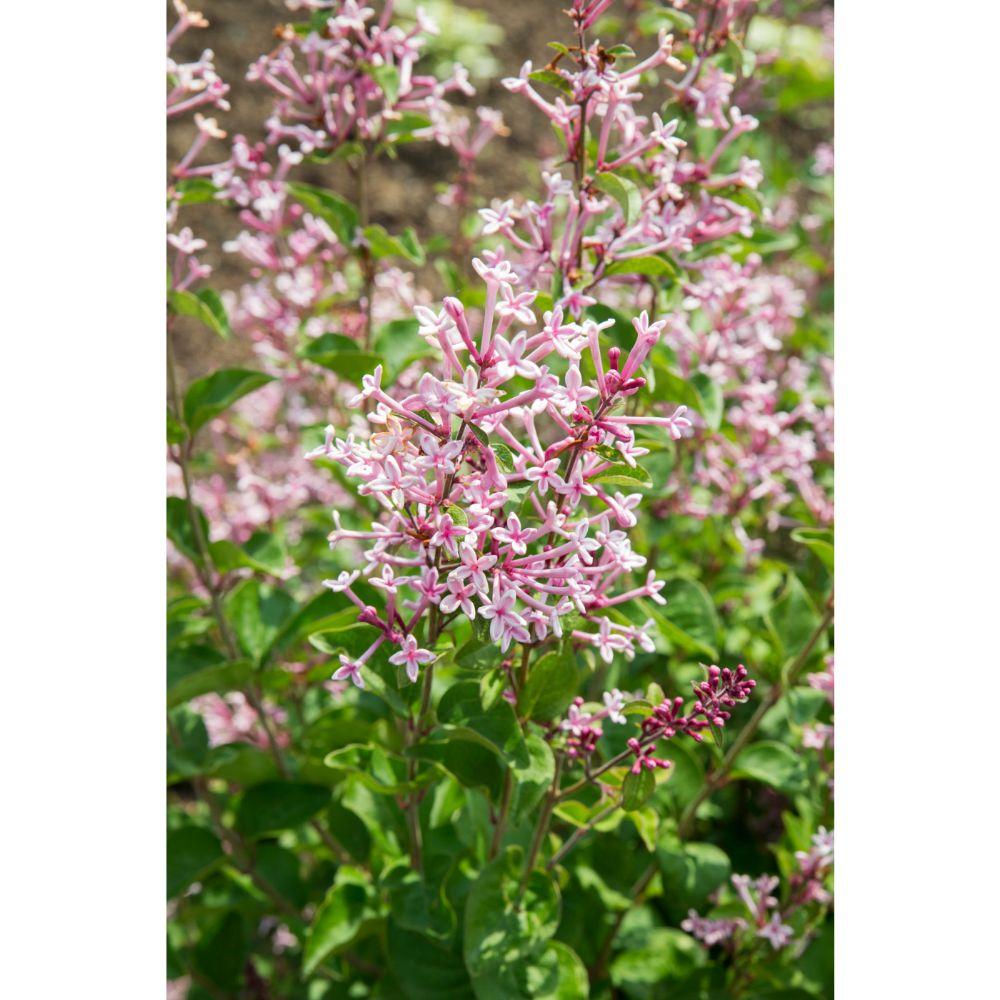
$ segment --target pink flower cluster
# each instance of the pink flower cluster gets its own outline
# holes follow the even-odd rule
[[[350,0],[339,3],[288,4],[293,10],[304,5],[320,13],[303,35],[290,25],[283,31],[283,44],[254,63],[247,78],[261,81],[276,93],[275,109],[266,122],[269,144],[292,143],[303,153],[334,151],[350,140],[371,143],[392,140],[393,133],[404,129],[421,138],[432,138],[447,146],[452,139],[451,109],[447,96],[455,91],[471,97],[475,92],[464,67],[456,65],[450,79],[443,80],[419,71],[417,64],[428,36],[437,32],[437,27],[418,7],[415,25],[408,31],[392,23],[394,0],[386,0],[377,19],[373,8]]]
[[[225,99],[230,88],[217,74],[214,64],[214,53],[210,50],[205,50],[197,61],[189,63],[178,63],[168,56],[167,67],[169,86],[167,97],[167,112],[168,118],[188,113],[209,106],[228,111],[231,105]],[[182,0],[172,0],[178,20],[167,36],[167,53],[174,44],[189,28],[207,28],[208,22],[200,12],[190,11]]]
[[[214,694],[204,695],[193,701],[192,705],[202,717],[208,734],[209,743],[212,747],[235,743],[247,743],[265,749],[269,748],[268,737],[256,711],[241,692],[229,692],[223,696]],[[265,702],[264,710],[271,722],[279,746],[287,746],[289,742],[288,733],[280,728],[287,718],[284,710]]]
[[[192,482],[192,499],[208,520],[210,541],[226,539],[242,545],[257,531],[274,529],[287,515],[307,505],[328,506],[345,503],[346,493],[340,485],[302,458],[297,449],[302,427],[315,423],[317,418],[291,386],[287,389],[279,382],[272,382],[239,401],[229,413],[212,421],[206,429],[213,452],[226,455],[225,468]],[[168,495],[184,494],[179,467],[172,463],[168,467]],[[290,542],[295,540],[296,520],[285,520]]]
[[[567,320],[559,306],[545,313],[540,325],[532,306],[536,291],[516,291],[518,277],[500,251],[473,261],[487,288],[481,328],[475,336],[464,304],[448,298],[440,312],[418,307],[422,335],[444,358],[443,378],[426,371],[409,393],[395,397],[381,387],[382,367],[363,379],[363,390],[350,405],[368,407],[368,440],[336,439],[330,426],[325,444],[310,454],[338,462],[384,510],[384,517],[365,531],[337,528],[330,536],[332,546],[349,539],[367,541],[364,576],[386,595],[381,611],[364,604],[351,588],[360,571],[326,582],[331,589],[346,593],[359,607],[361,619],[381,633],[358,660],[343,662],[343,675],[360,682],[359,669],[385,641],[402,646],[431,607],[441,616],[463,615],[488,621],[491,638],[506,651],[514,641],[526,644],[564,635],[564,619],[593,628],[572,627],[573,640],[592,644],[605,659],[651,643],[644,629],[600,615],[602,610],[642,596],[664,604],[653,572],[640,586],[615,593],[616,585],[647,561],[632,550],[628,537],[642,494],[620,492],[617,483],[645,481],[636,463],[647,450],[635,445],[634,425],[651,424],[675,434],[689,424],[680,410],[669,417],[636,417],[618,408],[646,384],[639,372],[664,326],[643,314],[634,320],[636,339],[628,355],[602,349],[598,323]],[[586,351],[597,375],[588,385],[579,368]],[[415,650],[405,663],[412,674],[418,663]]]
[[[811,723],[803,728],[802,737],[803,746],[821,752],[828,748],[832,750],[834,744],[835,728],[831,720],[830,724],[818,722]],[[808,675],[807,679],[810,686],[824,694],[832,707],[834,703],[834,658],[832,654],[826,657],[825,664],[826,670]],[[830,776],[829,780],[832,791],[832,760],[824,759],[823,764]]]
[[[811,378],[811,369],[784,346],[803,310],[803,295],[786,277],[762,272],[760,259],[752,254],[743,265],[722,254],[690,265],[693,278],[685,284],[683,309],[668,316],[669,343],[685,376],[701,371],[723,389],[730,434],[700,432],[700,449],[695,458],[692,479],[678,482],[678,490],[665,506],[697,517],[720,516],[732,519],[738,536],[753,555],[763,544],[747,538],[739,517],[755,503],[762,508],[771,531],[787,521],[783,513],[798,494],[819,523],[831,523],[834,511],[827,487],[817,479],[817,465],[833,458],[833,421],[829,365],[821,366],[818,385]]]
[[[658,48],[648,57],[625,69],[597,42],[575,53],[575,62],[557,57],[540,75],[561,91],[551,102],[541,95],[534,85],[539,76],[528,61],[517,76],[502,81],[509,90],[525,96],[550,119],[565,145],[565,159],[574,164],[575,181],[564,180],[560,173],[543,173],[544,199],[517,206],[512,199],[483,210],[484,234],[500,233],[508,239],[517,255],[516,267],[528,282],[546,280],[557,273],[577,287],[563,289],[572,312],[595,301],[589,291],[606,279],[638,291],[647,286],[630,272],[627,262],[660,254],[684,254],[701,245],[737,233],[751,233],[752,211],[729,195],[737,188],[756,188],[762,177],[758,162],[743,158],[735,169],[720,173],[721,156],[739,136],[757,127],[758,121],[735,108],[715,113],[716,125],[726,130],[707,157],[681,155],[688,145],[677,133],[678,121],[640,114],[636,109],[643,96],[637,86],[658,68],[682,73],[686,67],[673,55],[673,37],[661,32]],[[668,82],[677,95],[687,95],[697,79],[693,66],[678,83]],[[586,135],[592,131],[597,135],[596,159],[588,173]],[[620,179],[623,170],[638,181]]]
[[[723,943],[734,950],[738,949],[744,931],[751,926],[754,937],[767,940],[775,951],[785,948],[794,939],[795,931],[787,922],[797,910],[810,904],[825,905],[833,899],[825,884],[833,863],[833,834],[821,826],[814,836],[809,850],[796,852],[798,867],[788,878],[788,901],[782,905],[775,893],[781,883],[778,877],[767,874],[752,880],[748,875],[733,874],[731,884],[748,912],[748,920],[740,917],[712,918],[703,917],[691,909],[680,927],[709,947]]]
[[[230,88],[215,71],[213,51],[205,49],[197,61],[190,63],[179,63],[170,56],[170,49],[190,28],[207,28],[209,21],[199,12],[190,11],[182,0],[172,0],[178,19],[167,38],[167,91],[166,112],[168,120],[194,112],[196,136],[188,152],[172,171],[175,177],[185,177],[189,166],[210,139],[226,137],[214,118],[205,117],[200,110],[210,106],[226,112],[231,108],[225,97]],[[189,227],[184,227],[168,237],[168,244],[176,253],[170,275],[171,289],[182,291],[211,273],[211,268],[199,261],[195,254],[206,247],[206,241],[196,237]],[[168,228],[175,228],[179,206],[178,194],[172,187],[168,192]]]
[[[675,351],[684,377],[701,372],[723,389],[734,434],[710,433],[695,414],[700,439],[692,477],[680,480],[666,509],[699,516],[727,516],[752,556],[764,543],[748,536],[739,515],[753,503],[764,510],[770,530],[791,521],[783,514],[798,494],[816,521],[828,524],[833,514],[828,486],[817,480],[816,467],[832,458],[832,418],[828,365],[825,383],[812,384],[808,367],[784,348],[803,309],[804,294],[785,276],[764,273],[755,254],[741,265],[724,253],[695,259],[690,252],[733,235],[752,236],[754,213],[745,198],[763,179],[759,163],[745,156],[732,163],[731,151],[740,136],[758,127],[755,119],[731,104],[733,78],[708,60],[752,3],[701,4],[691,36],[697,55],[689,68],[674,58],[672,37],[662,33],[657,51],[626,69],[601,44],[563,52],[539,73],[527,62],[517,77],[503,81],[510,91],[524,95],[553,122],[574,171],[573,181],[554,171],[543,173],[543,198],[518,204],[512,198],[481,210],[484,235],[499,235],[509,243],[513,268],[531,285],[555,280],[565,311],[576,317],[595,302],[599,285],[605,301],[628,310],[643,307],[659,312],[657,287],[640,273],[680,267],[683,307],[666,313],[666,343]],[[684,73],[665,82],[679,103],[693,106],[700,126],[722,132],[707,152],[696,156],[677,132],[678,122],[639,114],[639,83],[654,71]],[[589,25],[591,12],[608,5],[577,3],[570,14]],[[594,163],[587,164],[588,132],[597,135]],[[561,92],[550,102],[536,88],[551,84]]]

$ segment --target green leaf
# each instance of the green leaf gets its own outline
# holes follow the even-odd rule
[[[369,72],[383,92],[385,105],[390,107],[396,104],[399,95],[400,77],[398,67],[385,63],[371,67]]]
[[[500,700],[487,711],[483,711],[479,695],[479,687],[477,681],[467,681],[454,684],[445,693],[438,704],[437,715],[441,726],[433,738],[460,739],[478,743],[494,751],[504,761],[520,766],[527,766],[528,761],[522,731],[513,708],[505,700]]]
[[[536,870],[530,874],[522,900],[519,890],[521,878],[522,854],[519,848],[509,847],[481,871],[469,893],[465,910],[463,943],[465,963],[471,976],[477,997],[483,998],[503,996],[502,989],[512,991],[506,995],[518,996],[518,979],[525,966],[540,958],[559,923],[561,903],[558,887],[546,873]]]
[[[179,179],[174,185],[177,202],[181,205],[191,205],[213,201],[218,190],[215,185],[210,179],[201,177]]]
[[[523,767],[511,767],[515,790],[511,814],[513,822],[518,822],[521,818],[531,815],[536,807],[552,784],[555,771],[555,761],[553,752],[548,742],[538,733],[530,733],[524,738],[529,762]]]
[[[711,893],[728,880],[731,870],[731,863],[724,851],[714,845],[705,843],[682,843],[673,833],[661,838],[656,850],[665,897],[674,915],[680,918],[691,908],[700,909],[705,906]]]
[[[273,780],[279,777],[277,766],[272,755],[261,748],[244,744],[225,744],[211,749],[208,754],[204,769],[206,775],[224,780],[247,788],[262,782]]]
[[[690,743],[673,739],[663,750],[662,756],[672,762],[669,780],[664,787],[678,814],[699,793],[705,781],[705,770],[699,755],[695,752]]]
[[[378,329],[373,340],[374,353],[383,358],[388,374],[383,381],[384,385],[392,381],[413,362],[434,355],[432,349],[418,332],[419,323],[414,317],[389,321]]]
[[[172,899],[193,882],[203,878],[224,856],[221,844],[216,836],[206,828],[188,824],[172,831],[167,835],[167,896]]]
[[[614,889],[592,868],[577,860],[574,864],[572,873],[582,890],[595,894],[604,909],[614,913],[626,911],[632,907],[632,899],[624,893]]]
[[[786,660],[793,658],[805,647],[818,626],[820,621],[820,616],[808,593],[796,575],[790,572],[787,577],[785,586],[780,597],[773,605],[765,617],[766,625],[777,643],[781,656]]]
[[[391,256],[399,256],[418,266],[424,265],[426,257],[413,229],[408,227],[398,236],[391,236],[381,225],[369,225],[363,231],[364,237],[373,256],[378,259]]]
[[[273,377],[260,372],[241,369],[223,369],[192,383],[186,393],[183,406],[185,421],[192,435],[208,422],[226,410],[241,398],[272,381]]]
[[[201,565],[202,560],[188,508],[188,502],[182,498],[171,496],[167,498],[166,507],[167,534],[169,539],[181,553],[196,564]],[[208,537],[208,523],[203,513],[195,507],[195,515],[201,527],[203,539]]]
[[[407,752],[408,756],[435,763],[449,773],[465,788],[482,790],[494,803],[499,802],[502,793],[503,771],[501,761],[494,749],[475,737],[472,731],[448,730],[421,741]]]
[[[328,808],[326,815],[330,831],[349,853],[360,862],[366,861],[371,850],[372,840],[371,834],[360,817],[354,812],[335,800]]]
[[[460,953],[442,946],[441,942],[406,929],[390,919],[388,926],[388,946],[386,950],[390,967],[398,980],[405,985],[405,1000],[468,1000],[472,987]]]
[[[456,928],[455,912],[443,890],[443,880],[435,881],[431,874],[426,877],[411,869],[409,859],[399,862],[382,875],[379,888],[388,893],[391,913],[394,920],[400,927],[440,940],[450,940]]]
[[[617,462],[594,477],[591,481],[611,485],[622,485],[633,489],[637,487],[649,487],[653,485],[646,471],[638,466],[634,468],[623,462]]]
[[[210,288],[202,288],[195,292],[183,290],[175,290],[168,292],[168,309],[175,314],[192,316],[225,340],[233,335],[226,310],[218,293]]]
[[[581,1000],[589,996],[589,981],[586,968],[577,954],[567,945],[560,941],[550,941],[540,958],[527,969],[528,992],[532,1000]]]
[[[799,528],[791,532],[791,538],[795,541],[806,546],[812,551],[828,570],[832,571],[834,567],[834,536],[832,531],[828,529],[810,528]]]
[[[724,398],[721,388],[705,374],[701,372],[696,372],[690,376],[690,381],[698,395],[699,403],[697,408],[711,430],[716,431],[720,428],[724,406]]]
[[[562,713],[571,702],[576,693],[578,681],[576,662],[571,646],[567,645],[559,650],[546,653],[529,668],[527,681],[518,698],[518,712],[525,717],[548,720]]]
[[[195,712],[185,707],[181,707],[170,712],[171,737],[168,741],[167,748],[168,782],[173,782],[199,774],[208,753],[208,735],[203,719]]]
[[[203,936],[195,951],[194,962],[196,969],[215,984],[233,993],[238,993],[243,977],[243,970],[250,947],[249,935],[242,916],[234,911],[229,911],[212,932]]]
[[[339,868],[334,884],[317,910],[306,937],[303,956],[303,971],[308,977],[328,957],[351,943],[362,931],[366,924],[379,917],[373,888],[363,871],[347,866]]]
[[[686,37],[690,31],[694,29],[696,23],[693,15],[668,7],[657,6],[647,8],[640,13],[637,23],[643,34],[657,34],[661,28],[672,29],[677,29],[678,33]]]
[[[323,786],[285,781],[269,781],[254,786],[246,791],[239,802],[236,815],[236,827],[243,834],[253,837],[273,832],[297,827],[312,817],[330,801],[330,789]]]
[[[252,673],[251,665],[246,661],[227,661],[212,650],[213,659],[208,663],[195,652],[204,647],[185,647],[168,655],[168,683],[167,702],[168,708],[173,708],[195,697],[211,692],[222,693],[242,688],[248,681]]]
[[[288,556],[278,536],[271,532],[262,531],[254,533],[242,547],[228,540],[220,540],[209,544],[209,548],[213,562],[218,570],[223,573],[245,567],[273,575],[281,575],[286,568]]]
[[[467,527],[469,523],[467,513],[461,508],[449,503],[444,505],[443,510],[449,517],[455,525]]]
[[[181,443],[187,439],[187,431],[183,424],[168,410],[167,415],[167,431],[166,435],[168,444],[176,444]]]
[[[644,768],[637,773],[629,771],[624,780],[622,788],[622,807],[627,811],[634,811],[642,808],[652,795],[655,790],[656,784],[655,777],[652,770]]]
[[[407,759],[378,747],[363,745],[350,745],[328,753],[324,759],[324,764],[329,768],[354,774],[366,788],[380,795],[399,795],[411,792],[441,777],[432,769],[426,770],[412,781],[408,776]],[[416,752],[416,748],[412,748],[412,756],[424,756]]]
[[[302,352],[304,358],[360,386],[363,376],[369,374],[379,365],[384,363],[384,359],[378,354],[359,350],[357,343],[339,334],[326,333],[310,342]]]
[[[261,584],[258,580],[251,579],[242,582],[233,589],[225,601],[226,616],[231,623],[244,653],[256,663],[261,663],[296,611],[295,601],[285,591],[275,586]]]
[[[724,406],[724,398],[720,388],[702,373],[694,373],[688,381],[672,370],[660,360],[656,360],[654,364],[655,386],[652,397],[658,401],[686,405],[701,415],[710,429],[717,430],[721,424]]]
[[[506,446],[496,442],[492,447],[497,464],[502,472],[509,474],[515,472],[515,461],[512,451]]]
[[[691,937],[677,929],[658,927],[648,932],[641,947],[626,950],[617,955],[610,968],[611,982],[626,995],[632,997],[672,996],[676,992],[664,986],[671,981],[683,980],[707,961],[703,947]]]
[[[551,86],[561,91],[566,94],[572,94],[572,89],[571,84],[559,73],[553,70],[542,68],[544,69],[533,71],[527,77],[534,82],[541,83]]]
[[[311,212],[328,223],[344,246],[351,248],[358,226],[358,214],[354,206],[331,191],[305,184],[288,182],[285,186],[291,196]]]
[[[662,594],[667,600],[666,607],[649,608],[651,613],[666,638],[672,643],[692,652],[706,654],[712,661],[719,659],[716,644],[719,627],[718,618],[710,596],[705,588],[698,582],[680,577],[667,578]]]
[[[736,758],[731,774],[734,779],[746,778],[764,783],[784,793],[793,793],[802,789],[805,781],[803,761],[786,745],[771,741],[761,741],[745,748]]]
[[[632,182],[617,174],[608,172],[600,174],[594,181],[594,186],[603,192],[611,196],[620,206],[627,227],[631,225],[639,216],[642,206],[642,196],[638,187]]]
[[[263,842],[256,845],[254,851],[254,866],[261,876],[284,898],[297,907],[303,907],[307,901],[308,891],[301,877],[299,853],[274,842]]]
[[[610,277],[622,274],[632,274],[658,278],[666,278],[675,279],[680,275],[677,266],[664,256],[658,255],[643,255],[614,261],[604,270],[604,277]]]

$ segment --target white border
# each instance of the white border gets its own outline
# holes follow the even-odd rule
[[[164,996],[164,719],[163,366],[164,4],[105,0],[101,3],[50,3],[10,9],[0,90],[4,100],[3,216],[3,499],[4,557],[4,606],[2,723],[4,994],[13,998],[97,996],[117,1000]]]
[[[837,12],[838,384],[838,760],[838,998],[991,996],[996,906],[994,722],[997,514],[998,219],[996,113],[998,12],[992,4],[841,0]],[[162,284],[162,8],[157,4],[107,0],[101,5],[58,3],[16,15],[2,63],[5,131],[3,469],[4,578],[3,695],[5,988],[10,996],[158,997],[163,995]]]
[[[995,935],[998,888],[994,857],[996,788],[993,686],[997,655],[989,634],[997,615],[997,420],[994,403],[1000,371],[997,308],[991,301],[998,285],[996,165],[997,7],[992,4],[847,0],[837,9],[837,506],[837,993],[842,999],[996,996]]]

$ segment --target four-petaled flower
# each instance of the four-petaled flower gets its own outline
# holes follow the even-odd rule
[[[435,660],[435,654],[427,650],[419,648],[415,636],[408,635],[403,638],[400,651],[389,657],[389,662],[398,665],[405,666],[406,673],[411,682],[415,682],[419,674],[420,665]]]

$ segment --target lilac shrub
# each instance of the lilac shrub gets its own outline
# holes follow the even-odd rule
[[[514,63],[493,89],[495,103],[532,112],[546,134],[519,190],[504,190],[492,166],[519,148],[499,109],[474,104],[478,80],[448,53],[432,17],[411,3],[292,0],[264,55],[247,54],[246,88],[268,98],[265,120],[230,137],[224,131],[244,91],[219,79],[212,50],[181,57],[210,20],[176,0],[168,42],[168,120],[183,124],[168,188],[168,423],[169,972],[174,996],[241,996],[651,996],[660,983],[692,997],[788,989],[825,996],[832,899],[832,506],[829,474],[833,441],[826,311],[831,148],[802,107],[803,69],[784,29],[791,22],[825,45],[821,4],[758,5],[754,0],[570,0],[563,39]],[[393,217],[380,198],[396,169],[431,164],[449,231],[433,231],[434,213]],[[198,324],[254,365],[194,377],[180,337]]]

